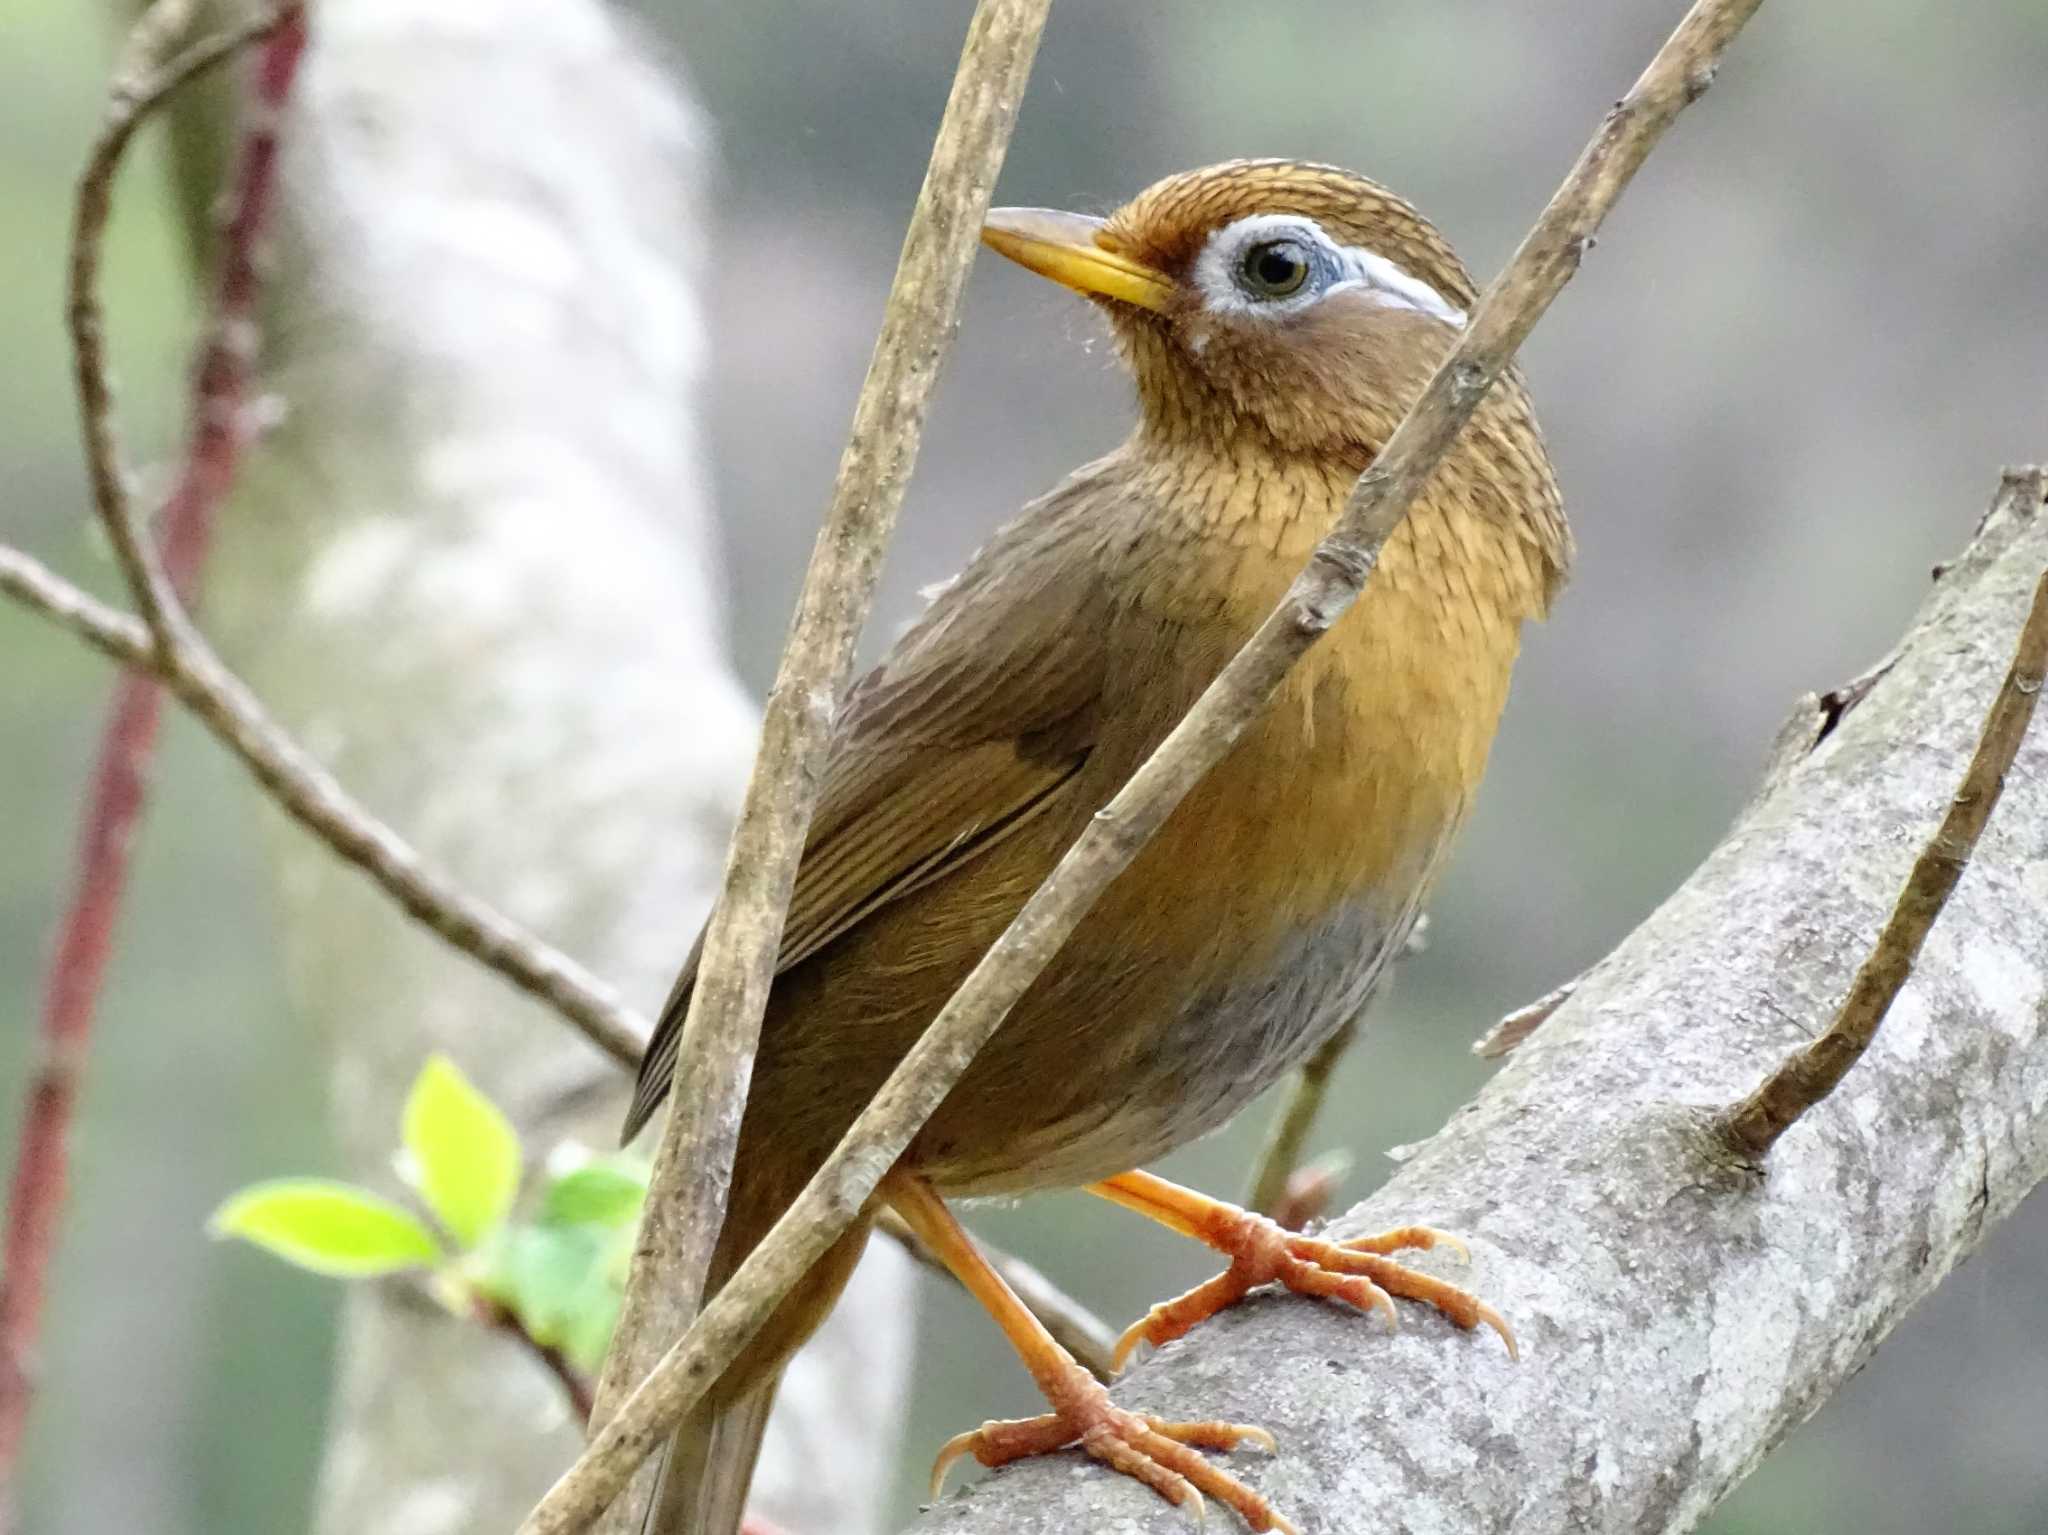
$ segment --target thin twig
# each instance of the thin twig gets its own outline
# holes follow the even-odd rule
[[[1295,660],[1348,610],[1375,565],[1380,548],[1527,333],[1576,270],[1581,252],[1650,150],[1686,105],[1706,91],[1722,53],[1761,0],[1699,0],[1605,121],[1376,462],[1360,477],[1337,529],[1321,544],[1280,605],[1163,743],[1083,834],[903,1060],[797,1200],[522,1526],[522,1535],[567,1535],[586,1526],[733,1360],[804,1273],[857,1217],[879,1181],[970,1064],[975,1054],[1106,888],[1187,793],[1249,725]]]
[[[151,671],[245,767],[281,809],[343,859],[365,872],[410,916],[454,947],[552,1008],[615,1062],[630,1068],[638,1059],[650,1027],[607,983],[430,867],[406,841],[349,795],[326,769],[272,720],[250,691],[187,626],[166,652],[151,648],[140,627],[57,580],[43,567],[13,551],[0,550],[0,586],[84,636],[102,652]]]
[[[1893,910],[1833,1022],[1819,1038],[1790,1056],[1721,1122],[1725,1141],[1746,1160],[1760,1163],[1780,1137],[1804,1112],[1828,1096],[1867,1049],[1913,968],[1926,937],[1955,888],[2002,793],[2006,776],[2027,731],[2048,666],[2048,573],[2037,586],[2008,671],[1986,717],[1976,749],[1939,826],[1920,853]]]
[[[115,663],[152,674],[160,673],[154,642],[143,624],[93,597],[25,553],[0,544],[0,591],[70,632]],[[985,1247],[985,1255],[1060,1341],[1087,1367],[1098,1373],[1106,1372],[1114,1331],[1065,1295],[1038,1270],[1009,1255]],[[883,1231],[906,1248],[914,1258],[957,1282],[902,1223],[885,1213],[881,1223]],[[291,748],[279,727],[259,719],[252,728],[284,744],[284,756],[303,758],[304,754]],[[619,1063],[630,1066],[637,1062],[637,1053],[610,1052]],[[559,1118],[573,1105],[567,1101],[554,1103],[548,1113]],[[578,1100],[593,1086],[586,1082],[575,1089]],[[196,708],[203,721],[212,718]]]
[[[1470,1046],[1473,1054],[1485,1059],[1497,1059],[1510,1053],[1540,1027],[1567,1002],[1584,978],[1582,974],[1560,985],[1535,1000],[1503,1015],[1489,1031]]]
[[[246,768],[280,808],[342,858],[363,870],[415,920],[510,983],[544,1001],[616,1063],[629,1069],[636,1065],[650,1028],[605,982],[425,864],[408,843],[350,796],[332,775],[269,716],[244,683],[227,669],[187,625],[166,652],[158,649],[142,624],[88,595],[21,551],[0,545],[0,590],[76,634],[111,660],[155,675]]]
[[[1115,1375],[1114,1348],[1119,1334],[1032,1265],[976,1236],[974,1245],[1054,1338],[1081,1364],[1099,1379],[1108,1382]],[[877,1230],[896,1242],[921,1266],[957,1285],[957,1278],[946,1264],[893,1209],[884,1209],[877,1218]]]
[[[924,182],[911,217],[885,314],[763,723],[762,741],[728,856],[721,894],[708,923],[672,1078],[689,1089],[674,1095],[651,1174],[649,1197],[619,1325],[600,1383],[599,1425],[694,1318],[719,1228],[762,1018],[774,976],[788,901],[818,789],[836,698],[848,682],[880,563],[911,473],[939,364],[955,330],[966,278],[1051,0],[981,0],[972,19]],[[613,1528],[637,1530],[643,1487],[614,1514]]]
[[[1327,1094],[1328,1085],[1339,1061],[1359,1035],[1363,1020],[1362,1010],[1319,1047],[1296,1073],[1272,1121],[1248,1187],[1245,1204],[1291,1230],[1300,1230],[1320,1215],[1351,1164],[1348,1154],[1323,1158],[1303,1167],[1302,1153]],[[1428,918],[1420,915],[1388,965],[1387,982],[1398,963],[1427,951]],[[1367,1003],[1384,1001],[1388,988],[1384,980]]]
[[[510,983],[550,1006],[616,1063],[629,1069],[637,1063],[650,1027],[604,982],[432,868],[399,836],[348,794],[327,770],[270,717],[250,691],[186,625],[168,651],[160,651],[143,625],[94,598],[21,551],[0,545],[0,591],[74,633],[111,660],[154,675],[239,760],[280,808],[343,859],[364,871],[415,920]]]
[[[0,544],[0,591],[80,638],[110,660],[155,675],[159,669],[154,643],[145,626],[138,620],[107,605],[20,550]]]
[[[518,1316],[507,1307],[479,1294],[473,1301],[474,1314],[484,1325],[513,1339],[554,1377],[562,1389],[579,1423],[588,1423],[594,1404],[594,1385],[590,1378],[573,1364],[559,1347],[542,1343],[529,1332]]]
[[[1247,1207],[1278,1219],[1282,1213],[1293,1214],[1301,1201],[1290,1198],[1294,1177],[1301,1164],[1304,1147],[1327,1094],[1328,1084],[1337,1064],[1358,1033],[1359,1017],[1352,1018],[1318,1048],[1300,1068],[1272,1122],[1246,1197]],[[1295,1230],[1297,1220],[1281,1221]]]
[[[321,765],[276,725],[187,620],[168,576],[139,530],[123,463],[104,354],[104,321],[96,288],[104,233],[119,161],[142,118],[176,87],[277,22],[274,15],[192,47],[161,69],[134,69],[131,82],[120,87],[80,185],[69,308],[88,467],[95,503],[155,642],[138,652],[129,623],[23,555],[0,548],[0,587],[82,635],[105,653],[150,670],[235,754],[288,815],[382,887],[409,915],[513,984],[546,1002],[616,1062],[635,1065],[650,1029],[608,985],[433,869],[401,838],[352,799]],[[219,494],[221,469],[241,430],[240,392],[223,386],[246,371],[253,338],[253,259],[223,270],[223,320],[197,371],[213,405],[194,424],[205,441],[182,488],[203,501]],[[267,120],[259,122],[266,148],[250,161],[257,197],[238,202],[237,221],[259,211],[274,175],[274,96]]]
[[[4,1256],[0,1256],[0,1528],[32,1400],[44,1293],[68,1186],[68,1136],[93,1020],[146,792],[146,775],[159,723],[158,689],[144,677],[121,678],[88,783],[71,902],[61,922],[44,984],[35,1071],[28,1085],[6,1215]]]
[[[255,234],[267,206],[275,169],[275,120],[304,42],[303,7],[294,4],[260,14],[163,60],[190,7],[184,0],[159,0],[134,28],[114,80],[105,121],[78,183],[68,270],[67,308],[88,475],[97,511],[146,624],[159,635],[184,621],[173,579],[190,556],[184,540],[169,540],[160,564],[130,495],[104,351],[105,326],[97,283],[117,171],[137,128],[179,88],[259,37],[274,33],[298,39],[289,49],[273,44],[251,99],[252,119],[237,171],[230,240],[239,227],[246,248],[225,253],[214,326],[202,353],[195,381],[194,437],[175,500],[206,502],[203,491],[219,491],[218,469],[232,459],[254,318]]]
[[[276,122],[307,39],[303,12],[296,4],[187,51],[167,67],[162,58],[184,35],[190,19],[187,0],[160,0],[135,26],[113,88],[109,127],[80,187],[80,243],[73,252],[89,288],[118,152],[142,114],[178,84],[258,37],[266,37],[240,147],[211,330],[193,377],[189,439],[179,480],[157,519],[160,562],[120,488],[103,506],[119,513],[116,545],[126,567],[146,584],[152,613],[172,610],[194,588],[215,516],[236,468],[247,356],[240,339],[252,330],[256,292],[255,253],[273,182]],[[87,789],[73,899],[62,920],[47,974],[39,1030],[40,1054],[23,1115],[0,1262],[0,1523],[5,1521],[8,1493],[33,1397],[33,1370],[44,1295],[67,1187],[69,1130],[147,790],[146,780],[161,720],[161,693],[147,674],[121,676]],[[76,304],[73,313],[97,345],[98,311]]]

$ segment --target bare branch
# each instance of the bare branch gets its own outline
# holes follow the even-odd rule
[[[244,766],[292,819],[376,882],[412,918],[511,983],[548,1004],[611,1059],[627,1069],[636,1064],[649,1027],[609,985],[428,866],[398,834],[377,820],[271,718],[243,683],[226,668],[189,626],[176,633],[171,651],[158,653],[143,625],[96,600],[23,553],[0,545],[0,589],[72,631],[113,660],[154,674]]]
[[[1320,1047],[1297,1072],[1272,1122],[1254,1170],[1245,1201],[1247,1207],[1270,1216],[1288,1230],[1301,1230],[1323,1213],[1341,1180],[1353,1165],[1349,1153],[1337,1153],[1303,1166],[1302,1153],[1324,1100],[1335,1068],[1358,1034],[1364,1015],[1360,1012]],[[1427,951],[1428,917],[1420,916],[1394,957],[1395,963]],[[1383,1000],[1394,972],[1390,970],[1368,1003]]]
[[[1247,1207],[1278,1219],[1282,1211],[1292,1217],[1280,1223],[1291,1229],[1300,1229],[1302,1218],[1294,1182],[1304,1148],[1327,1093],[1329,1081],[1341,1057],[1356,1038],[1360,1019],[1355,1016],[1319,1047],[1298,1072],[1274,1118],[1258,1160],[1245,1201]]]
[[[233,342],[251,327],[256,288],[254,251],[269,199],[276,151],[275,122],[297,71],[306,36],[303,11],[295,4],[162,63],[191,21],[187,0],[161,0],[134,27],[112,95],[109,126],[81,184],[72,305],[88,440],[111,439],[111,410],[96,348],[101,328],[92,286],[118,152],[142,117],[181,83],[259,36],[269,39],[259,58],[252,116],[242,135],[212,330],[193,380],[191,435],[180,478],[159,519],[160,564],[116,477],[106,480],[101,503],[125,566],[145,586],[152,615],[171,614],[196,582],[217,508],[235,471],[238,443],[235,431],[247,353]],[[23,1114],[0,1261],[0,1523],[33,1396],[32,1362],[39,1337],[44,1291],[68,1183],[68,1133],[146,797],[146,779],[161,721],[161,694],[151,678],[132,672],[120,678],[87,791],[74,895],[59,929],[45,985],[39,1035],[40,1055]],[[87,609],[72,603],[60,606],[77,623]]]
[[[181,86],[287,22],[296,44],[266,64],[254,99],[257,118],[244,145],[233,218],[244,245],[226,252],[214,322],[197,369],[193,440],[174,501],[185,500],[202,530],[225,484],[220,472],[232,466],[234,432],[253,321],[255,241],[274,175],[275,121],[303,44],[303,8],[295,4],[264,12],[192,46],[166,63],[164,56],[189,21],[190,0],[159,0],[134,27],[115,76],[106,118],[78,184],[68,275],[67,307],[88,474],[97,511],[148,627],[159,636],[185,621],[173,578],[183,578],[205,536],[168,538],[163,564],[152,551],[129,492],[104,351],[104,318],[98,295],[98,280],[116,173],[137,128]]]
[[[578,1421],[587,1423],[594,1405],[594,1389],[592,1381],[572,1363],[559,1347],[543,1343],[531,1333],[514,1311],[480,1294],[473,1301],[473,1313],[482,1324],[511,1338],[557,1381]]]
[[[32,1401],[44,1293],[68,1186],[68,1134],[129,866],[129,857],[146,796],[145,774],[153,751],[160,715],[157,688],[144,678],[125,677],[116,693],[88,784],[72,899],[60,926],[44,987],[36,1065],[26,1094],[0,1252],[0,1528],[8,1525],[6,1504]]]
[[[1567,1002],[1584,979],[1583,974],[1560,985],[1533,1001],[1503,1015],[1487,1033],[1474,1042],[1470,1048],[1473,1054],[1486,1059],[1498,1059],[1510,1053],[1540,1027]]]
[[[1914,966],[1926,938],[1954,890],[2003,791],[2006,777],[2030,723],[2048,664],[2048,572],[2038,584],[2006,676],[1986,716],[1977,747],[1937,829],[1921,851],[1876,944],[1859,969],[1842,1006],[1825,1033],[1789,1057],[1722,1120],[1720,1130],[1732,1149],[1752,1162],[1761,1162],[1782,1134],[1810,1108],[1827,1097],[1866,1051]],[[2037,507],[2043,494],[2040,472],[2035,470],[2022,490]]]
[[[982,0],[973,17],[923,185],[912,214],[885,314],[764,720],[761,745],[729,852],[722,892],[707,927],[672,1079],[690,1090],[672,1095],[622,1314],[600,1385],[596,1423],[601,1424],[694,1317],[722,1215],[763,1012],[774,976],[786,911],[818,786],[836,700],[848,681],[879,568],[916,456],[930,393],[957,322],[961,295],[1051,0]],[[637,1509],[621,1506],[615,1526],[637,1529]]]
[[[1320,546],[1281,604],[1160,747],[1092,823],[904,1059],[797,1200],[522,1527],[523,1535],[563,1535],[581,1528],[613,1498],[675,1423],[698,1401],[809,1267],[857,1217],[876,1185],[1106,886],[1121,872],[1194,784],[1229,750],[1297,658],[1350,607],[1400,518],[1527,333],[1576,270],[1579,255],[1645,157],[1681,111],[1708,87],[1722,53],[1761,0],[1699,0],[1599,130],[1376,463],[1361,477],[1338,527]]]
[[[0,591],[73,633],[113,662],[154,674],[160,672],[154,641],[143,623],[103,603],[22,551],[0,544]]]
[[[192,561],[174,541],[161,565],[141,535],[122,461],[103,344],[104,325],[96,287],[113,179],[137,125],[175,87],[278,22],[273,15],[191,48],[158,71],[131,61],[81,183],[71,270],[70,313],[89,474],[96,506],[157,644],[139,654],[127,622],[20,553],[0,548],[0,588],[77,632],[106,654],[149,669],[230,749],[294,820],[378,883],[408,914],[515,985],[545,1001],[616,1062],[636,1063],[649,1028],[604,982],[424,864],[409,844],[355,802],[323,768],[275,724],[186,619],[170,577]],[[269,105],[247,167],[229,242],[246,248],[222,273],[220,318],[198,368],[193,450],[177,495],[201,508],[219,497],[242,430],[241,401],[253,334],[255,211],[267,200],[275,169],[273,128],[279,97],[259,94]],[[137,32],[163,30],[162,13],[153,10]]]

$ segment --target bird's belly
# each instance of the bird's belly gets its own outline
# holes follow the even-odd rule
[[[1039,1072],[1032,1092],[1019,1096],[1001,1032],[920,1138],[912,1157],[921,1171],[954,1196],[1000,1195],[1085,1184],[1152,1160],[1218,1129],[1357,1012],[1407,928],[1406,915],[1390,921],[1375,907],[1359,901],[1262,943],[1247,963],[1202,967],[1229,975],[1175,994],[1170,975],[1134,989],[1127,1004],[1150,1016],[1097,1017],[1089,1046],[1059,1075]],[[1060,1006],[1061,974],[1032,1012]],[[1004,1026],[1030,1032],[1038,1020],[1027,1015]]]
[[[1466,781],[1440,766],[1434,731],[1463,723],[1448,709],[1412,726],[1381,687],[1357,680],[1349,653],[1333,648],[1288,683],[1262,720],[1183,803],[1109,891],[996,1035],[912,1150],[916,1166],[954,1193],[1006,1193],[1090,1182],[1162,1155],[1218,1128],[1355,1014],[1408,927],[1464,809]],[[1106,781],[1076,786],[1079,803],[1103,804],[1135,763],[1089,762]]]

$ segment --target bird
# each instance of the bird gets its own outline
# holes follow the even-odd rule
[[[1407,201],[1362,175],[1305,160],[1238,160],[1163,178],[1106,218],[1037,208],[991,210],[984,245],[1094,303],[1136,387],[1136,423],[1122,444],[1079,469],[991,536],[841,702],[781,941],[708,1288],[726,1281],[1055,863],[1272,610],[1464,327],[1475,284],[1442,234]],[[947,1444],[934,1475],[966,1453],[990,1466],[1072,1445],[1186,1508],[1215,1498],[1253,1530],[1294,1530],[1282,1511],[1204,1452],[1272,1442],[1257,1425],[1167,1422],[1125,1410],[1053,1340],[981,1257],[946,1201],[1080,1187],[1209,1245],[1230,1261],[1223,1274],[1142,1317],[1117,1349],[1169,1342],[1264,1282],[1393,1316],[1398,1296],[1515,1340],[1491,1306],[1393,1256],[1457,1240],[1419,1225],[1342,1244],[1302,1235],[1141,1169],[1220,1125],[1356,1015],[1411,928],[1476,795],[1527,621],[1546,617],[1573,557],[1560,493],[1523,379],[1511,368],[1490,391],[1385,546],[1359,601],[1293,669],[1259,718],[1104,894],[885,1177],[856,1226],[819,1261],[679,1431],[668,1452],[657,1529],[733,1535],[781,1365],[831,1308],[883,1206],[892,1207],[991,1312],[1048,1400],[1042,1417],[984,1424]],[[645,1050],[627,1139],[668,1099],[701,936]]]

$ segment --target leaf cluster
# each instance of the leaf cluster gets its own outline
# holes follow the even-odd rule
[[[228,1197],[208,1220],[214,1237],[243,1239],[306,1271],[349,1281],[415,1274],[452,1313],[488,1319],[507,1317],[536,1345],[559,1352],[584,1371],[598,1368],[615,1326],[632,1244],[647,1186],[645,1167],[622,1156],[593,1158],[574,1147],[559,1148],[540,1177],[530,1212],[516,1218],[525,1159],[519,1136],[505,1114],[444,1055],[430,1056],[411,1088],[401,1118],[397,1171],[420,1209],[352,1183],[315,1177],[285,1177],[256,1183]]]

